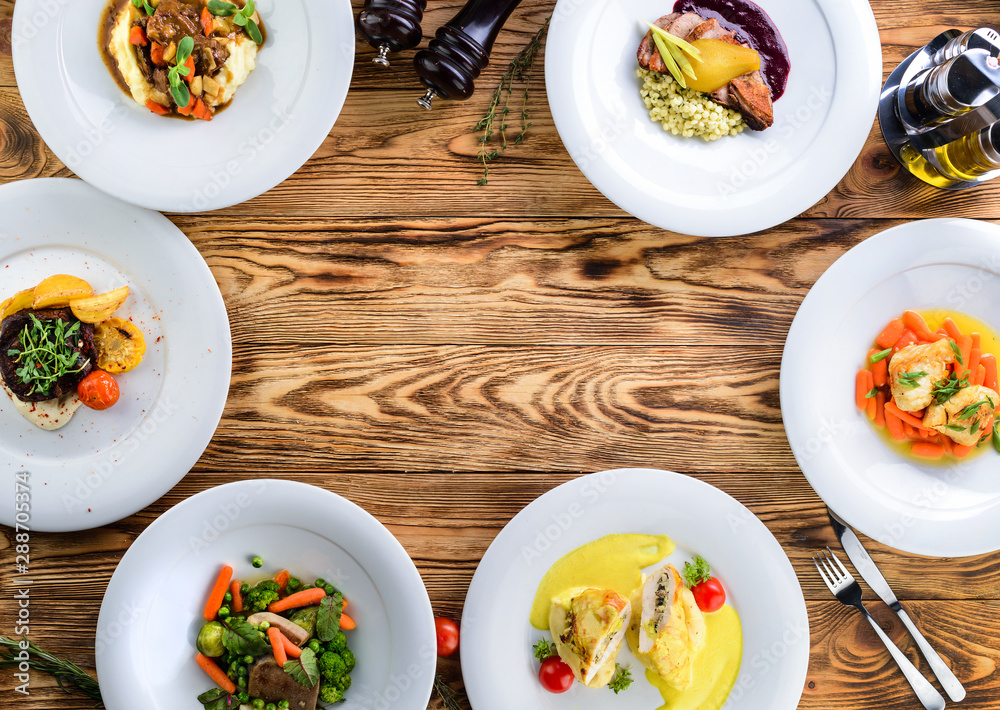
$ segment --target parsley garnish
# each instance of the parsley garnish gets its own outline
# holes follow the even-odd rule
[[[557,655],[557,649],[555,644],[541,638],[533,647],[533,652],[536,659],[541,662],[550,657]]]
[[[692,587],[711,578],[711,570],[709,564],[701,555],[697,555],[693,558],[693,562],[685,562],[682,574],[684,580],[688,587]]]
[[[937,380],[932,389],[932,392],[935,397],[938,404],[943,404],[958,392],[965,388],[969,385],[969,373],[965,373],[961,378],[957,378],[953,372],[948,379]]]
[[[67,375],[81,372],[88,365],[89,359],[79,363],[80,354],[72,349],[70,341],[79,334],[80,325],[78,321],[67,327],[66,321],[60,319],[40,320],[33,314],[29,314],[31,323],[25,326],[20,336],[21,350],[9,349],[6,354],[21,366],[15,372],[21,382],[32,386],[28,394],[40,393],[47,396],[56,381]]]
[[[633,681],[632,675],[629,667],[624,667],[620,664],[616,663],[615,672],[613,677],[608,686],[616,695],[623,690],[627,689]]]
[[[893,348],[888,348],[875,354],[870,357],[870,363],[874,364],[883,360],[891,354]]]
[[[898,376],[900,383],[910,388],[915,388],[919,386],[919,380],[929,374],[924,371],[913,371],[915,372],[903,373]]]

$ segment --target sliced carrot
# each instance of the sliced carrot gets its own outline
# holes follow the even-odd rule
[[[290,576],[289,572],[286,570],[282,570],[274,576],[274,580],[279,586],[279,592],[283,594],[286,590]]]
[[[955,457],[959,458],[963,458],[967,456],[974,448],[974,446],[970,446],[962,445],[954,443],[952,449],[952,453]]]
[[[885,405],[886,412],[890,412],[904,422],[909,424],[914,427],[924,429],[922,420],[913,414],[900,410],[896,404],[892,401],[887,401]]]
[[[975,373],[970,379],[970,385],[982,386],[986,378],[986,368],[983,364],[979,364],[976,369]]]
[[[314,587],[290,595],[284,598],[271,603],[268,607],[268,611],[275,613],[289,609],[306,606],[310,606],[319,602],[326,594],[324,590],[318,587]]]
[[[267,635],[271,643],[273,656],[279,667],[283,666],[287,661],[287,656],[281,638],[283,636],[281,632],[277,627],[272,626],[267,629]]]
[[[195,105],[197,99],[192,93],[190,96],[189,103],[184,107],[178,107],[177,109],[178,113],[182,115],[187,116],[191,114]]]
[[[196,663],[215,681],[217,685],[228,693],[233,694],[237,692],[236,686],[233,682],[214,661],[200,653],[195,656]]]
[[[206,602],[204,610],[204,619],[214,621],[223,602],[224,596],[228,588],[233,575],[233,567],[226,565],[221,570]]]
[[[951,338],[956,340],[963,335],[962,334],[956,323],[950,318],[945,318],[945,319],[942,325],[943,328]]]
[[[897,441],[903,441],[906,437],[902,421],[891,413],[887,408],[885,411],[885,419],[887,428],[891,437],[892,438]]]
[[[934,333],[932,333],[928,325],[922,315],[915,311],[908,310],[903,313],[903,321],[906,327],[917,335],[920,340],[930,342],[936,340]]]
[[[185,75],[183,75],[184,80],[190,83],[195,76],[195,67],[193,57],[189,56],[184,65],[188,69],[188,73]]]
[[[856,376],[856,388],[855,392],[856,400],[856,405],[860,411],[866,411],[867,407],[867,402],[866,395],[873,388],[867,385],[869,378],[873,376],[870,370],[859,370]]]
[[[884,392],[879,391],[874,398],[876,402],[876,415],[874,421],[879,428],[886,426],[885,408],[886,396]]]
[[[969,371],[969,366],[971,361],[972,349],[972,337],[963,335],[956,339],[956,343],[961,353],[961,362],[956,363],[954,371],[957,377],[961,378],[965,373]]]
[[[166,115],[170,113],[169,109],[151,100],[148,100],[145,105],[147,109],[159,115]]]
[[[211,35],[214,30],[214,19],[207,7],[204,7],[201,12],[200,19],[206,37]]]
[[[167,66],[167,62],[164,58],[165,46],[154,41],[150,46],[150,57],[153,64],[157,66],[163,67]]]
[[[356,624],[354,620],[349,616],[342,613],[340,621],[340,628],[346,630],[352,630],[356,628]]]
[[[996,357],[992,354],[987,353],[981,356],[981,363],[985,368],[986,375],[982,385],[1000,393],[1000,387],[998,387],[998,370]]]
[[[148,39],[144,29],[140,26],[136,26],[131,28],[129,36],[129,42],[134,45],[141,46],[148,46]]]
[[[896,318],[889,322],[880,334],[876,337],[875,342],[879,345],[882,350],[893,346],[899,339],[902,336],[905,326],[902,318]]]
[[[289,658],[299,658],[303,650],[282,634],[280,634],[280,640],[286,654]]]
[[[202,120],[209,121],[213,120],[211,111],[201,98],[196,100],[192,113],[194,116]]]
[[[242,595],[240,591],[240,581],[233,579],[230,584],[230,592],[232,597],[231,608],[232,612],[238,613],[243,611],[243,604]]]
[[[944,447],[940,444],[925,442],[917,442],[911,445],[911,451],[914,455],[926,458],[931,458],[935,459],[940,458],[944,455],[945,451]]]

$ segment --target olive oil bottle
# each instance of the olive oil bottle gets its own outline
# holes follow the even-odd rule
[[[1000,124],[995,124],[935,149],[935,156],[942,170],[945,174],[963,181],[972,181],[994,171],[1000,170]]]

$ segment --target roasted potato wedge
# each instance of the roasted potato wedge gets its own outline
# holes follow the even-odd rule
[[[109,319],[128,297],[129,291],[127,285],[102,294],[70,300],[70,308],[73,314],[82,322],[96,324]]]
[[[90,296],[95,293],[89,283],[78,277],[62,274],[47,277],[34,288],[33,309],[68,306],[73,299]]]
[[[97,351],[97,364],[100,369],[113,374],[119,374],[129,371],[140,364],[145,354],[146,346],[143,334],[132,322],[118,318],[111,318],[95,325],[94,340]]]
[[[0,312],[0,321],[16,313],[33,307],[34,295],[34,288],[29,288],[19,292],[12,297],[3,302]]]

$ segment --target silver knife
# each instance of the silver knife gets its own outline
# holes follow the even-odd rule
[[[835,512],[828,508],[830,520],[836,534],[843,548],[858,572],[868,585],[899,617],[911,635],[952,702],[959,702],[965,698],[966,690],[953,673],[933,649],[918,629],[902,606],[855,533]]]

